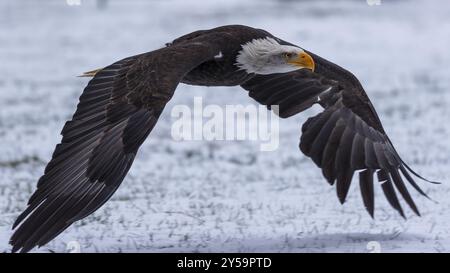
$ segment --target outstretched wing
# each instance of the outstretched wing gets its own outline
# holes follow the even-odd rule
[[[358,171],[361,192],[366,209],[373,218],[374,210],[374,178],[375,174],[390,205],[404,217],[404,213],[396,194],[396,189],[415,213],[420,214],[404,183],[404,178],[418,191],[425,196],[410,174],[411,173],[421,178],[405,164],[397,153],[385,132],[375,111],[365,92],[359,82],[351,73],[340,67],[325,60],[318,56],[308,52],[314,59],[316,66],[315,72],[304,69],[285,74],[265,75],[257,75],[242,85],[256,101],[268,106],[279,105],[279,116],[285,118],[291,116],[308,108],[317,103],[324,107],[324,111],[306,121],[302,128],[302,134],[300,142],[300,150],[306,155],[312,158],[316,165],[321,168],[324,176],[331,185],[336,184],[337,194],[340,202],[344,203],[354,174]]]
[[[10,240],[14,252],[20,250],[25,253],[34,247],[46,244],[74,222],[85,217],[95,211],[107,201],[120,185],[131,165],[138,149],[155,125],[163,109],[172,96],[176,87],[184,75],[197,65],[212,58],[219,52],[213,46],[203,41],[194,41],[190,44],[186,43],[161,49],[121,60],[99,71],[83,91],[76,111],[72,119],[66,123],[62,131],[63,137],[61,143],[57,145],[51,160],[46,167],[44,175],[40,178],[36,190],[29,200],[27,209],[15,220],[13,228],[17,228]]]

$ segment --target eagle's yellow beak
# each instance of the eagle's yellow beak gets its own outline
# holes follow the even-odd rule
[[[315,66],[315,64],[313,58],[308,54],[304,52],[298,54],[297,58],[295,58],[288,62],[288,63],[301,68],[307,68],[314,72]]]

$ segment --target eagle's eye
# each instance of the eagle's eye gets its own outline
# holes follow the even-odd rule
[[[286,52],[282,54],[284,59],[286,60],[290,60],[293,56],[295,54],[288,52]]]

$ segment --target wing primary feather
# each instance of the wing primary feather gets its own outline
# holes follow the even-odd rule
[[[397,152],[390,139],[387,136],[387,141],[389,142],[390,146],[393,150],[394,151],[394,155],[398,157],[399,160],[406,169],[410,171],[413,175],[422,180],[433,184],[441,184],[441,182],[436,181],[432,181],[427,179],[420,175],[409,167],[409,165],[404,162],[404,160],[399,157]],[[403,170],[402,173],[404,173]]]
[[[340,116],[340,112],[336,110],[330,117],[323,126],[315,138],[311,146],[311,147],[309,155],[313,160],[315,162],[317,166],[321,166],[321,165],[323,154],[324,149],[328,142],[333,131]]]
[[[66,197],[62,196],[57,199],[63,199],[61,203],[55,203],[56,208],[54,212],[46,216],[44,221],[40,223],[39,227],[33,231],[32,235],[28,237],[23,247],[23,251],[26,252],[40,241],[45,234],[53,234],[55,229],[58,229],[58,227],[67,224],[65,220],[64,214],[70,213],[70,209],[78,200],[77,198],[73,198],[74,196],[83,195],[91,188],[86,182],[80,183],[73,191],[70,195]]]
[[[374,148],[373,143],[370,139],[366,138],[364,143],[365,157],[365,163],[368,168],[377,169],[379,169],[379,164],[375,152]]]
[[[402,159],[403,166],[405,166],[407,170],[408,170],[414,175],[420,179],[427,182],[434,184],[441,184],[441,182],[433,181],[427,179],[423,177],[410,168]]]
[[[403,165],[399,167],[403,175],[416,190],[422,195],[431,200],[431,199],[417,184],[414,180],[409,174],[407,170],[405,169]]]
[[[370,169],[365,169],[367,170],[364,170],[359,173],[360,183],[360,189],[363,200],[364,205],[366,209],[372,218],[374,218],[374,193],[373,178],[374,170]]]
[[[353,171],[350,165],[352,147],[354,135],[352,130],[347,126],[344,131],[341,137],[340,142],[338,149],[336,153],[335,161],[335,165],[337,176],[336,188],[339,201],[340,201],[342,205],[345,201],[349,190],[353,175]]]
[[[402,196],[403,198],[410,207],[416,214],[416,215],[420,216],[420,213],[409,193],[397,169],[393,168],[389,171],[389,172],[393,181],[395,186]]]
[[[392,185],[392,182],[389,175],[385,170],[382,169],[377,172],[379,182],[381,183],[382,189],[390,205],[399,212],[400,215],[405,219],[406,219],[402,208],[397,197],[394,189]]]
[[[330,185],[333,185],[336,178],[335,160],[336,156],[336,152],[342,135],[345,129],[345,122],[341,119],[339,119],[336,124],[329,138],[329,140],[325,147],[322,159],[321,165],[323,174],[325,178],[326,178]]]
[[[316,116],[310,118],[302,125],[302,132],[300,144],[300,149],[304,154],[309,156],[311,149],[316,138],[325,124],[333,113],[332,111],[326,111]]]
[[[353,170],[357,170],[366,168],[365,163],[365,156],[364,139],[359,133],[355,133],[352,146],[351,156],[350,163],[351,167]]]

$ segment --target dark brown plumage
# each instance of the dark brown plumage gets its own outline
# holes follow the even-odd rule
[[[309,52],[315,62],[315,72],[305,69],[280,74],[260,75],[245,72],[236,66],[236,56],[246,42],[259,38],[271,37],[285,45],[291,45],[265,31],[244,26],[225,26],[216,29],[199,31],[178,38],[164,48],[124,59],[100,70],[88,84],[82,94],[76,111],[71,120],[66,123],[62,131],[62,141],[57,146],[43,176],[38,181],[37,189],[28,202],[28,206],[14,224],[15,231],[10,241],[14,251],[27,252],[34,247],[46,244],[74,222],[87,216],[104,204],[117,189],[128,171],[140,146],[154,127],[161,113],[180,82],[197,85],[241,85],[258,102],[265,105],[279,105],[281,118],[290,117],[318,103],[326,110],[307,120],[303,126],[299,149],[314,161],[330,184],[336,184],[337,194],[341,204],[345,201],[354,173],[358,171],[363,203],[372,217],[374,210],[374,177],[375,173],[390,204],[404,217],[403,211],[396,194],[396,189],[415,213],[420,214],[406,188],[404,178],[422,195],[426,195],[417,185],[409,173],[416,175],[400,158],[386,134],[374,109],[358,80],[348,71]],[[219,53],[225,57],[216,58]]]

